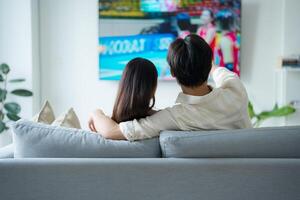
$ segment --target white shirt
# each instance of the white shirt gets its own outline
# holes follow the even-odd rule
[[[179,93],[175,105],[162,110],[148,117],[138,120],[129,121],[120,123],[120,128],[124,136],[130,141],[155,137],[159,135],[160,131],[165,130],[202,130],[235,129],[248,128],[252,127],[247,108],[248,104],[248,98],[247,93],[239,77],[225,68],[219,67],[213,72],[212,77],[216,86],[209,94],[202,96],[193,96],[182,93]]]

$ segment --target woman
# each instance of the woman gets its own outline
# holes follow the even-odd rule
[[[211,46],[211,47],[213,51],[215,47],[215,43],[216,29],[214,23],[214,15],[212,11],[210,10],[203,10],[201,17],[200,17],[202,22],[202,26],[199,27],[197,31],[197,34],[201,37]]]
[[[231,10],[225,9],[218,12],[216,17],[219,28],[222,32],[218,34],[216,41],[216,45],[215,49],[216,51],[215,58],[217,58],[215,61],[219,66],[224,67],[234,72],[239,76],[240,75],[239,64],[239,48],[240,50],[239,43],[239,34],[235,27],[234,23],[235,23],[234,15]]]
[[[129,61],[124,70],[122,76],[119,86],[117,96],[115,102],[111,119],[118,123],[131,120],[136,119],[144,118],[155,113],[153,109],[155,102],[155,94],[157,86],[157,82],[158,74],[155,65],[150,61],[146,59],[140,58],[135,58]],[[101,110],[95,110],[90,116],[88,124],[90,129],[95,132],[99,130],[97,121],[106,117]],[[106,128],[102,126],[101,129]],[[126,139],[124,138],[118,138],[121,139]],[[106,125],[109,127],[109,124]]]
[[[176,15],[177,24],[178,28],[178,38],[182,38],[183,39],[187,36],[191,34],[193,32],[192,27],[193,27],[191,23],[191,18],[189,14],[187,13],[180,13]]]

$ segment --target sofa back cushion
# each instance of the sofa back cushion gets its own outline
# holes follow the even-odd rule
[[[35,158],[39,157],[48,158],[60,158],[64,157],[81,158],[138,158],[143,157],[147,158],[156,157],[161,157],[161,154],[159,144],[159,139],[155,138],[142,141],[131,142],[123,140],[118,141],[105,139],[101,135],[80,129],[67,128],[47,125],[24,120],[21,120],[13,125],[14,157],[17,158]]]
[[[181,131],[163,131],[160,136],[160,143],[163,157],[197,158],[300,158],[300,126],[296,127],[286,127],[247,129],[215,131],[195,131],[191,132]]]

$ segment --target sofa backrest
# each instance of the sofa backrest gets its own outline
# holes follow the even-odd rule
[[[142,158],[150,158],[161,157],[161,153],[159,145],[159,139],[156,138],[140,141],[131,142],[123,140],[118,141],[105,139],[101,135],[85,130],[46,125],[25,120],[21,120],[16,123],[13,126],[14,157],[17,158],[63,158],[69,157],[70,158]]]
[[[56,127],[22,120],[13,125],[14,153],[14,158],[39,157],[58,157],[97,158],[141,158],[162,157],[193,158],[300,158],[300,126],[294,127],[280,127],[232,130],[204,131],[162,131],[159,139],[155,138],[136,142],[107,140],[99,135],[84,130]]]
[[[259,128],[233,130],[205,131],[163,131],[160,136],[160,144],[163,157],[192,158],[272,158],[300,158],[300,126],[292,127]]]

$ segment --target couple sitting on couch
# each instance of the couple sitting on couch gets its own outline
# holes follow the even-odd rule
[[[183,39],[176,39],[170,46],[168,53],[167,60],[170,67],[171,73],[176,79],[183,91],[178,95],[175,106],[158,111],[152,109],[155,103],[155,93],[157,85],[157,72],[155,66],[151,61],[141,58],[135,58],[128,63],[123,73],[113,111],[113,114],[111,118],[107,116],[99,109],[95,110],[91,115],[88,123],[91,130],[100,134],[106,138],[113,139],[118,139],[137,140],[155,137],[163,130],[205,130],[251,128],[251,122],[247,111],[248,99],[246,91],[243,85],[237,76],[225,68],[220,67],[216,68],[212,63],[212,51],[209,45],[200,37],[196,35],[190,35]],[[210,87],[207,83],[210,72],[217,88]]]

